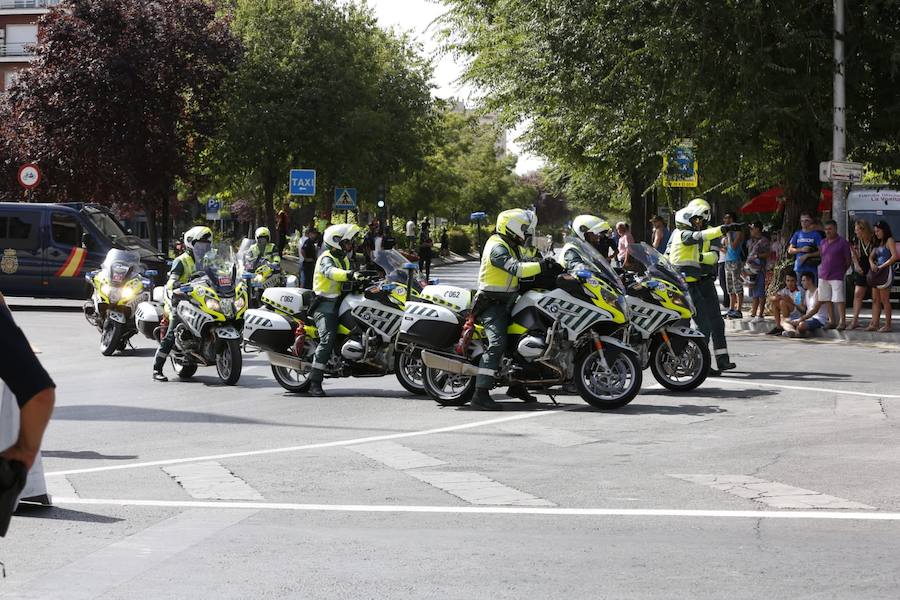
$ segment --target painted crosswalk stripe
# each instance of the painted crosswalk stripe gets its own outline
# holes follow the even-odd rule
[[[351,450],[394,469],[402,470],[445,465],[446,462],[411,449],[395,442],[385,441],[347,447]]]
[[[566,448],[578,446],[597,442],[597,439],[582,435],[568,430],[549,427],[546,427],[536,423],[517,423],[513,424],[499,425],[498,429],[509,433],[527,436],[541,442],[559,447]]]
[[[830,509],[853,510],[875,510],[875,507],[818,492],[744,475],[677,474],[670,474],[671,477],[714,488],[721,491],[764,504],[775,508],[788,509]]]
[[[127,583],[201,542],[257,513],[258,509],[240,507],[234,510],[210,510],[188,506],[189,510],[143,530],[62,567],[44,573],[28,581],[4,581],[0,595],[6,600],[17,599],[66,600],[87,600],[103,596],[107,592]],[[70,501],[79,499],[62,499],[64,504]]]
[[[48,494],[50,495],[51,499],[55,496],[68,497],[77,497],[78,495],[76,490],[67,477],[54,477],[45,479]]]
[[[471,504],[480,505],[507,506],[556,506],[548,501],[504,485],[485,476],[477,473],[448,471],[409,471],[408,473],[413,477],[451,494]]]
[[[211,461],[207,462],[172,465],[162,468],[168,474],[193,497],[199,499],[240,500],[264,500],[263,496],[248,484],[217,462]]]

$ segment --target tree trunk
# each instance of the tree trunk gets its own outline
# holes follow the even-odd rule
[[[806,212],[817,217],[821,188],[818,176],[818,158],[812,143],[808,143],[803,153],[802,162],[802,174],[797,181],[787,182],[785,187],[786,198],[782,231],[785,238],[789,239],[793,232],[799,228],[799,220],[800,214]]]
[[[161,200],[162,204],[161,209],[161,239],[163,251],[168,256],[169,248],[171,227],[170,208],[170,199],[168,193],[164,193]]]
[[[645,187],[639,171],[633,170],[628,174],[630,203],[629,217],[632,236],[636,242],[647,240],[647,231],[648,217],[646,207],[646,200],[642,194]]]
[[[159,237],[157,225],[155,207],[149,199],[145,199],[143,203],[144,211],[148,226],[148,232],[151,244],[155,248],[159,249]]]

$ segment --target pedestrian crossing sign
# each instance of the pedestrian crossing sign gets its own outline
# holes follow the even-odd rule
[[[357,190],[354,188],[335,188],[335,195],[334,210],[355,210],[357,207]]]

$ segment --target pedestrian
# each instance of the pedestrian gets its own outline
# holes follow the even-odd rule
[[[407,249],[411,251],[415,247],[416,233],[416,223],[411,219],[407,221],[405,228],[406,229],[405,233],[407,242]]]
[[[319,232],[316,228],[310,227],[307,231],[307,236],[300,250],[300,254],[302,261],[302,287],[305,289],[312,289],[313,285],[314,268],[317,260],[321,243]]]
[[[855,238],[851,248],[854,269],[853,278],[855,288],[854,293],[853,318],[848,329],[858,329],[859,325],[859,318],[863,302],[870,289],[867,280],[867,276],[870,270],[869,257],[874,247],[874,232],[868,221],[861,219],[856,221],[854,228]]]
[[[651,221],[653,227],[652,236],[652,245],[659,253],[664,254],[666,251],[671,233],[662,217],[656,214]]]
[[[17,326],[1,293],[0,296],[0,358],[0,377],[15,397],[20,410],[20,429],[15,443],[0,454],[0,458],[11,462],[15,461],[23,464],[25,473],[30,470],[38,455],[44,433],[52,413],[55,402],[55,384],[38,360],[21,329]]]
[[[829,318],[828,308],[820,299],[816,283],[816,277],[811,272],[804,272],[801,276],[801,285],[804,291],[804,305],[806,312],[797,318],[784,321],[781,325],[784,329],[783,336],[792,338],[800,336],[805,336],[811,332],[825,327]]]
[[[427,225],[427,219],[423,222],[420,234],[418,253],[419,255],[419,271],[425,274],[426,282],[430,277],[430,270],[431,266],[433,241],[430,235],[430,229]]]
[[[751,299],[751,323],[763,322],[766,302],[766,277],[767,259],[771,251],[769,241],[764,234],[761,221],[754,221],[750,227],[750,239],[748,245],[748,252],[745,267],[749,282],[749,295]]]
[[[803,290],[799,288],[796,274],[792,271],[788,271],[785,275],[785,286],[775,294],[769,298],[769,302],[772,307],[775,318],[775,327],[766,334],[769,335],[781,335],[784,331],[783,323],[787,320],[799,319],[802,313],[805,312]]]
[[[742,311],[743,297],[743,280],[742,276],[743,266],[742,253],[741,249],[744,241],[743,231],[730,231],[724,236],[723,243],[725,250],[725,263],[726,291],[729,296],[729,309],[725,316],[730,319],[743,319]],[[729,225],[735,222],[735,215],[731,212],[726,212],[723,218],[723,224]]]
[[[838,235],[837,224],[834,220],[829,220],[824,223],[825,236],[820,245],[820,259],[818,288],[820,301],[829,309],[829,319],[828,328],[842,330],[846,329],[846,297],[845,276],[852,263],[852,254],[849,242]]]
[[[449,242],[449,236],[446,227],[441,229],[440,242],[440,257],[449,257],[450,253]]]
[[[290,225],[290,218],[287,209],[289,208],[286,202],[278,212],[276,218],[277,251],[279,255],[283,253],[287,243],[288,232]]]
[[[630,231],[630,226],[624,222],[618,222],[616,225],[616,231],[618,235],[618,241],[616,258],[619,266],[624,265],[628,257],[628,246],[635,242]]]
[[[898,260],[898,254],[895,241],[889,224],[883,220],[879,220],[875,226],[875,244],[870,256],[870,271],[866,279],[872,288],[873,302],[872,321],[866,330],[887,333],[892,332],[892,309],[890,299],[890,293],[893,280],[893,266]],[[883,309],[885,320],[885,325],[879,328],[880,320],[880,314]]]
[[[810,214],[803,212],[800,217],[801,229],[795,232],[789,241],[788,253],[795,257],[794,270],[800,277],[804,273],[811,273],[816,280],[820,257],[819,246],[823,238],[822,233],[815,229],[815,222]]]

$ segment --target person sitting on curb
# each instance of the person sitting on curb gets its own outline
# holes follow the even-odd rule
[[[785,275],[785,287],[780,290],[774,295],[770,296],[768,300],[772,308],[775,319],[775,327],[768,332],[767,335],[779,335],[784,332],[783,321],[790,319],[799,319],[804,310],[803,303],[803,291],[798,287],[797,276],[793,271],[788,271]]]
[[[804,272],[801,277],[801,284],[805,290],[804,301],[807,308],[807,312],[797,319],[784,321],[782,326],[785,330],[782,336],[794,338],[800,335],[805,336],[810,332],[820,329],[826,326],[829,320],[829,308],[827,304],[819,300],[818,290],[816,286],[815,275],[809,272]]]

